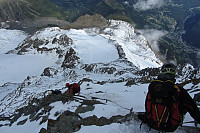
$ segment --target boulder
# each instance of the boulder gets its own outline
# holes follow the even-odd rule
[[[75,132],[79,130],[80,130],[82,122],[80,117],[76,114],[72,112],[68,111],[65,111],[64,113],[59,116],[56,120],[49,119],[48,121],[47,128],[47,132],[50,133],[58,133],[56,132],[63,133],[68,133]]]

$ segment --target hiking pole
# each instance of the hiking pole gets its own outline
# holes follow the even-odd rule
[[[131,109],[124,107],[121,105],[115,102],[114,102],[111,100],[103,98],[101,98],[90,96],[91,99],[96,100],[103,100],[104,101],[105,99],[106,103],[109,102],[110,102],[117,105],[118,106],[124,109],[128,110],[132,112],[133,109],[131,107]],[[84,95],[78,95],[84,97],[86,98]]]

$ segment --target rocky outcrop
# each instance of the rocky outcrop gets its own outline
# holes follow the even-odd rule
[[[92,15],[87,14],[85,15],[80,17],[73,23],[70,25],[74,28],[86,28],[97,27],[102,28],[107,26],[108,25],[108,21],[101,15],[100,14],[96,14]]]
[[[69,111],[66,111],[60,115],[56,120],[49,119],[48,121],[47,128],[47,133],[58,133],[56,132],[63,133],[70,133],[78,131],[81,127],[82,122],[80,116],[74,113]]]
[[[5,120],[10,122],[9,126],[16,122],[17,122],[17,125],[24,125],[27,121],[29,117],[30,122],[35,121],[39,121],[40,119],[40,124],[47,122],[47,128],[43,127],[40,131],[40,133],[57,133],[55,132],[64,133],[69,133],[79,131],[82,125],[85,126],[95,125],[100,126],[108,125],[112,123],[123,123],[131,120],[134,118],[134,114],[131,110],[129,114],[122,116],[124,115],[114,115],[109,118],[103,116],[99,118],[95,115],[84,118],[82,118],[79,114],[95,110],[94,109],[96,104],[107,104],[105,103],[99,102],[103,100],[94,97],[90,100],[86,99],[85,97],[80,95],[80,97],[68,95],[66,91],[65,93],[56,95],[57,94],[52,94],[48,95],[41,99],[34,98],[34,99],[30,101],[28,105],[21,108],[17,109],[13,115],[9,117],[5,117],[1,116],[0,119],[1,121]],[[71,101],[75,101],[81,103],[79,106],[77,106],[75,111],[73,112],[66,109],[65,111],[57,112],[51,115],[53,115],[58,118],[54,119],[49,118],[50,112],[54,107],[50,105],[53,103],[57,102],[61,100],[63,104],[70,103]],[[27,116],[28,118],[23,119],[19,121],[18,120],[23,116]],[[8,126],[6,125],[0,125],[1,126]]]
[[[83,16],[80,16],[75,22],[71,23],[67,21],[59,19],[55,17],[42,17],[36,18],[32,20],[29,20],[17,22],[5,22],[0,26],[5,27],[5,25],[8,29],[8,25],[11,29],[18,29],[23,30],[31,34],[32,34],[38,30],[38,29],[46,27],[60,27],[65,29],[69,29],[73,28],[76,29],[89,28],[94,27],[103,28],[107,26],[108,26],[109,22],[103,16],[99,14],[97,14],[91,15],[87,14]]]
[[[65,56],[65,58],[62,64],[62,67],[65,68],[75,68],[78,63],[79,63],[79,59],[80,59],[76,54],[75,50],[72,48],[70,48],[67,52]]]
[[[89,126],[93,125],[100,126],[108,125],[114,123],[122,123],[133,120],[131,119],[135,117],[136,117],[131,111],[131,113],[124,116],[119,115],[111,117],[111,118],[102,117],[98,118],[94,115],[83,119],[78,115],[75,113],[68,111],[66,111],[63,113],[55,120],[50,119],[48,120],[47,129],[42,128],[40,131],[40,133],[58,133],[56,132],[63,133],[68,133],[75,132],[79,130],[80,130],[82,125],[85,126]]]
[[[53,53],[57,54],[58,58],[61,58],[65,56],[66,50],[69,46],[73,44],[73,43],[72,39],[68,37],[68,36],[64,34],[58,35],[52,35],[51,39],[45,38],[40,38],[40,32],[42,31],[37,31],[34,36],[29,37],[26,39],[25,39],[23,43],[18,46],[15,50],[12,50],[6,53],[15,53],[21,55],[22,55],[26,53],[30,53],[35,54],[39,53],[43,54],[48,53]],[[50,30],[55,30],[56,33],[56,30],[60,30],[61,29],[53,28]]]
[[[45,76],[52,77],[57,74],[58,71],[54,68],[46,67],[48,68],[45,68],[42,74],[41,75],[41,76]]]
[[[83,70],[84,68],[87,72],[102,73],[113,74],[117,69],[114,67],[110,66],[106,64],[99,64],[101,63],[97,64],[93,63],[95,64],[84,64],[82,67]]]

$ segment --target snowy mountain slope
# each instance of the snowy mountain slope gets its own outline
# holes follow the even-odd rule
[[[0,29],[0,54],[6,53],[8,51],[13,49],[17,47],[17,45],[23,41],[27,36],[27,34],[19,30],[12,30]]]
[[[25,78],[18,76],[23,81],[16,84],[8,83],[0,87],[1,91],[0,116],[0,132],[18,132],[22,133],[31,132],[37,132],[56,129],[61,127],[54,127],[60,119],[66,122],[64,127],[74,127],[70,130],[83,133],[97,132],[149,132],[148,127],[139,128],[140,123],[134,119],[134,115],[132,111],[137,112],[144,111],[144,101],[148,86],[148,84],[141,83],[140,79],[143,79],[144,77],[134,74],[142,68],[151,67],[159,67],[162,63],[151,50],[143,36],[134,33],[134,28],[127,23],[120,21],[111,21],[111,25],[107,28],[101,29],[96,28],[76,30],[75,29],[65,30],[58,28],[47,28],[37,32],[32,36],[28,37],[15,49],[8,52],[11,55],[20,56],[19,61],[23,61],[21,57],[31,57],[30,66],[19,68],[14,70],[26,70],[37,71],[34,67],[42,69],[33,75],[27,71]],[[79,96],[72,97],[67,95],[65,85],[66,82],[72,83],[77,82],[81,82],[81,91]],[[47,90],[61,90],[63,95],[47,95]],[[69,122],[80,124],[71,126]],[[199,92],[191,92],[191,95],[197,94]],[[176,132],[184,132],[184,130],[180,129]],[[37,60],[32,60],[33,57],[38,57]],[[188,116],[185,121],[192,119]],[[8,68],[9,63],[4,62]],[[129,86],[125,85],[131,81]],[[194,85],[199,88],[198,84]],[[15,62],[16,66],[19,62]],[[6,95],[5,91],[9,92]],[[11,70],[10,72],[16,73]],[[153,129],[151,132],[155,132]]]
[[[50,111],[44,111],[49,108],[43,105],[42,108],[34,112],[34,108],[29,105],[33,105],[37,107],[42,107],[35,102],[29,104],[28,108],[25,108],[24,112],[16,111],[13,119],[11,116],[11,121],[14,122],[11,127],[4,126],[0,128],[0,131],[5,131],[10,132],[14,131],[25,132],[30,131],[28,132],[39,132],[42,127],[47,129],[48,124],[47,119],[45,122],[45,118],[56,120],[59,117],[55,114],[61,114],[67,110],[74,112],[79,112],[80,107],[85,108],[85,111],[86,112],[81,111],[77,114],[83,119],[93,119],[89,117],[96,116],[100,122],[102,121],[102,126],[96,125],[95,122],[90,126],[88,125],[82,125],[78,132],[83,133],[87,132],[89,133],[94,131],[99,132],[111,132],[116,131],[120,133],[125,132],[129,133],[132,132],[149,132],[149,128],[143,125],[141,130],[140,127],[140,122],[133,120],[133,116],[128,119],[132,120],[120,123],[113,122],[107,125],[107,124],[103,125],[103,120],[99,120],[104,118],[108,119],[112,117],[119,117],[119,115],[124,116],[130,113],[131,107],[136,112],[144,110],[144,103],[145,93],[147,89],[148,84],[139,84],[128,87],[124,86],[125,82],[115,83],[109,83],[102,85],[94,83],[88,82],[84,82],[81,86],[81,91],[80,96],[75,96],[75,98],[82,98],[77,100],[70,100],[70,98],[65,95],[64,99],[55,101],[53,102],[49,97],[48,101],[50,101]],[[89,105],[85,105],[83,101],[86,100],[88,101],[93,99],[95,96],[97,101],[103,104],[93,104],[94,110],[86,110],[86,108],[90,107]],[[7,121],[1,122],[2,125],[11,123],[8,119]],[[175,132],[185,132],[181,128]],[[57,87],[64,87],[60,83]],[[48,89],[53,89],[56,87],[54,86]],[[62,91],[66,91],[66,88],[63,88]],[[190,121],[190,118],[187,118],[186,121]],[[157,132],[152,129],[150,132]],[[22,89],[25,90],[29,88],[27,87]],[[29,131],[30,126],[33,130]],[[65,98],[68,101],[64,103]],[[49,85],[51,82],[49,80]],[[29,114],[32,112],[34,114]],[[21,125],[20,123],[25,123]],[[57,96],[53,96],[54,98]],[[16,117],[20,116],[20,118]],[[13,120],[17,119],[16,121]]]
[[[44,56],[32,55],[22,56],[14,54],[4,54],[7,52],[16,48],[19,44],[23,42],[23,40],[27,38],[28,36],[27,34],[21,31],[17,30],[12,30],[0,29],[0,74],[3,76],[0,76],[0,85],[2,85],[5,83],[9,82],[16,83],[20,83],[29,75],[40,75],[43,71],[43,69],[49,66],[55,65],[54,61],[53,63],[53,58],[51,58]],[[36,63],[37,65],[34,64]],[[31,69],[26,69],[29,68]]]
[[[142,35],[136,34],[134,28],[129,24],[125,22],[121,21],[117,21],[111,20],[108,28],[102,29],[95,28],[93,29],[78,30],[72,29],[68,31],[57,28],[48,28],[43,31],[37,32],[35,36],[31,37],[31,40],[36,40],[36,39],[40,40],[42,44],[38,47],[40,48],[44,47],[48,49],[55,48],[61,46],[55,46],[59,44],[57,43],[52,45],[53,39],[57,38],[58,39],[62,34],[65,35],[73,40],[74,45],[72,46],[75,50],[83,62],[84,64],[97,63],[103,62],[105,63],[113,61],[119,58],[117,53],[116,46],[120,46],[125,54],[124,58],[131,62],[140,69],[147,67],[157,67],[161,65],[161,62],[155,55],[148,44],[146,39]],[[34,53],[34,49],[31,49],[32,53]],[[101,57],[105,55],[107,57]]]
[[[138,62],[142,65],[138,67],[143,67],[142,64],[148,64],[149,60],[156,60],[153,62],[151,62],[150,66],[145,66],[147,67],[158,66],[162,63],[157,59],[152,51],[145,51],[149,48],[145,39],[145,38],[140,35],[139,36],[134,33],[134,29],[129,24],[128,27],[124,27],[128,23],[113,21],[111,27],[103,31],[99,34],[95,33],[98,29],[91,35],[91,31],[95,29],[90,29],[90,34],[88,34],[83,30],[75,30],[73,29],[68,31],[57,28],[48,28],[38,32],[31,37],[29,37],[20,45],[14,50],[13,50],[8,53],[16,53],[21,55],[25,54],[26,55],[42,56],[41,59],[45,56],[54,60],[53,62],[60,65],[64,59],[64,55],[72,48],[76,52],[79,59],[76,65],[78,65],[76,69],[80,66],[81,69],[77,69],[83,71],[83,72],[77,72],[73,75],[66,75],[70,78],[74,78],[77,82],[82,78],[88,77],[82,75],[87,75],[87,72],[91,72],[94,73],[94,76],[89,75],[91,79],[91,76],[94,80],[99,73],[108,73],[107,77],[104,75],[99,77],[104,78],[99,80],[108,80],[113,76],[109,74],[112,74],[116,76],[115,80],[126,80],[134,76],[130,76],[129,71],[133,73],[134,72],[133,68],[137,70],[139,69],[134,66],[134,62],[138,66]],[[121,46],[122,53],[125,53],[124,60],[118,61],[120,53],[116,50],[116,45]],[[147,59],[143,53],[146,53],[154,57]],[[35,83],[42,82],[43,78],[36,79]],[[120,34],[116,34],[117,30],[124,31]],[[125,43],[127,45],[125,50],[123,50],[123,44]],[[57,73],[62,74],[61,68],[59,68]],[[31,93],[34,89],[31,87],[30,91],[24,93]],[[23,94],[29,97],[23,99],[30,99],[31,95]],[[41,89],[45,89],[46,85],[42,84]],[[133,59],[129,61],[129,58],[125,59],[127,55]],[[25,80],[23,84],[29,84],[25,82],[33,82]],[[21,90],[22,86],[17,89],[22,93]],[[124,43],[119,39],[123,37]],[[136,55],[137,57],[133,63],[133,60]],[[107,38],[112,39],[110,43]],[[67,74],[69,70],[66,70],[65,75]],[[18,95],[19,99],[21,99],[21,95]],[[13,108],[10,105],[10,107],[13,112]],[[140,61],[143,57],[144,61]],[[58,83],[60,79],[55,81]],[[147,61],[147,63],[145,63],[145,58]],[[128,30],[122,30],[130,28]],[[111,38],[111,34],[113,34],[112,38]],[[79,73],[81,74],[79,79]],[[12,97],[16,100],[16,97]],[[6,100],[7,103],[10,100]],[[112,27],[114,27],[112,31]],[[108,35],[108,31],[110,32]],[[17,106],[15,104],[13,106]]]

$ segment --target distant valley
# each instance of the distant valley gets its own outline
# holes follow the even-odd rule
[[[198,36],[200,31],[198,30],[200,26],[200,21],[199,17],[200,11],[200,0],[184,0],[180,1],[170,0],[146,0],[148,1],[142,0],[36,0],[16,0],[20,3],[17,7],[18,10],[11,10],[17,5],[10,6],[13,8],[5,8],[5,1],[1,0],[0,5],[4,12],[0,12],[0,20],[4,22],[8,20],[11,21],[16,20],[22,22],[29,20],[35,19],[39,17],[54,17],[63,21],[64,20],[70,23],[74,23],[78,18],[87,14],[92,15],[96,14],[100,14],[106,19],[111,19],[122,20],[130,23],[137,29],[147,30],[152,29],[167,33],[163,37],[158,40],[159,51],[165,58],[168,61],[172,60],[177,62],[179,64],[189,63],[196,67],[200,67],[200,55],[199,57],[200,48],[199,44],[200,40]],[[59,25],[50,23],[45,26],[59,26]],[[7,3],[10,3],[14,0],[8,0]],[[34,29],[29,28],[30,31],[34,31]],[[24,13],[20,12],[20,10],[24,10]],[[46,27],[44,26],[35,28],[41,28]],[[61,25],[63,27],[70,27]]]

